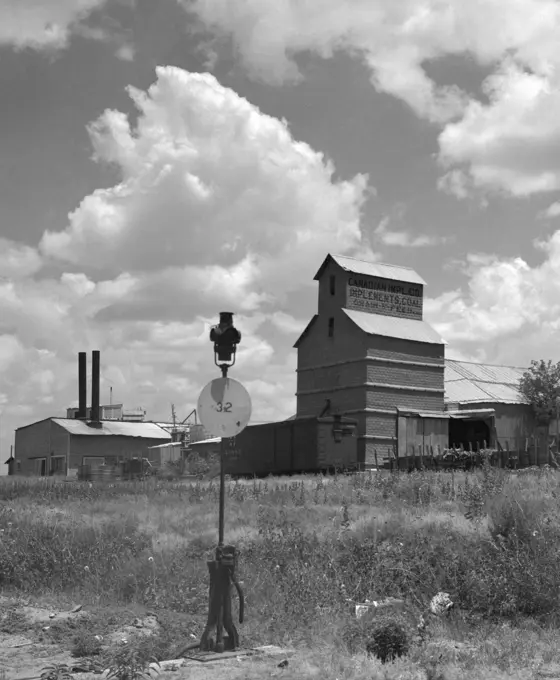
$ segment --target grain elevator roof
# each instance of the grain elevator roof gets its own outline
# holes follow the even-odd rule
[[[392,280],[416,284],[425,286],[426,282],[411,268],[389,264],[377,263],[364,261],[350,257],[328,254],[315,276],[313,280],[318,280],[321,276],[325,268],[330,261],[334,261],[344,270],[352,273]]]
[[[419,342],[433,344],[446,344],[439,334],[426,322],[424,321],[387,316],[346,309],[341,310],[360,328],[368,334],[384,336]]]

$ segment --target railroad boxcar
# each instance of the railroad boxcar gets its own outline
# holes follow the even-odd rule
[[[355,434],[357,422],[349,418],[328,417],[305,417],[279,422],[248,426],[242,433],[228,442],[225,454],[225,473],[234,476],[259,476],[340,470],[354,470],[359,468],[357,440]]]

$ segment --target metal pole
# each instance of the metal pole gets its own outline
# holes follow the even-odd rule
[[[219,502],[219,535],[218,546],[220,549],[223,545],[224,539],[224,516],[225,494],[225,482],[224,459],[225,440],[222,436],[220,446],[220,479]]]
[[[219,532],[218,541],[218,548],[223,547],[224,537],[224,527],[225,493],[225,472],[224,468],[225,448],[226,443],[224,438],[222,436],[220,446],[220,478],[219,501],[219,519],[218,528]],[[222,373],[222,377],[227,379],[228,367],[227,363],[220,366]]]
[[[557,396],[556,399],[556,451],[560,451],[560,441],[558,441],[560,438],[560,426],[558,422],[559,412],[560,401]]]

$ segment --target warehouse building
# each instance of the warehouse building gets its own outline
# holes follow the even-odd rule
[[[171,441],[172,434],[155,423],[115,420],[122,411],[121,405],[101,406],[99,401],[100,383],[100,351],[92,351],[91,407],[87,407],[87,376],[86,353],[80,352],[78,356],[78,381],[79,405],[77,410],[71,409],[66,414],[74,417],[61,418],[52,417],[18,428],[15,433],[14,461],[16,474],[46,476],[56,475],[77,476],[79,468],[86,466],[90,469],[105,465],[117,467],[123,461],[146,456],[149,447]]]
[[[86,465],[93,468],[103,465],[116,466],[125,460],[137,457],[146,457],[149,447],[172,440],[170,434],[154,423],[134,423],[119,421],[100,421],[93,426],[81,420],[61,418],[49,418],[17,429],[15,435],[15,448],[16,474],[44,476],[59,475],[76,476],[79,467]]]

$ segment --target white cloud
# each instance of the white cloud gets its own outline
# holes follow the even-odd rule
[[[469,198],[471,194],[469,179],[464,171],[456,169],[448,172],[439,178],[437,186],[440,191],[452,195],[461,200]]]
[[[487,79],[485,88],[491,103],[486,106],[474,101],[470,103],[461,120],[447,126],[440,136],[440,159],[443,165],[460,163],[468,165],[470,178],[475,186],[487,187],[516,196],[526,196],[537,193],[554,191],[560,189],[560,158],[558,151],[560,144],[560,93],[557,82],[546,73],[527,73],[522,65],[512,60],[506,60],[497,73]]]
[[[272,324],[281,332],[292,336],[297,339],[309,321],[309,319],[303,320],[298,320],[291,315],[281,311],[272,313],[271,320]]]
[[[106,0],[0,0],[0,44],[12,45],[17,48],[52,49],[58,49],[66,47],[71,32],[79,22],[83,20],[95,10],[105,5]]]
[[[553,219],[560,216],[560,202],[554,202],[545,210],[538,214],[539,219]]]
[[[35,248],[0,237],[0,280],[7,278],[12,279],[22,278],[30,276],[39,271],[42,265],[41,257]]]
[[[3,438],[12,428],[43,417],[60,414],[77,399],[77,351],[101,350],[101,398],[106,402],[113,387],[113,402],[145,407],[152,418],[168,418],[170,402],[185,416],[194,407],[202,385],[218,374],[208,334],[220,311],[232,311],[243,336],[232,375],[247,384],[252,396],[255,420],[272,420],[290,416],[295,410],[295,353],[292,346],[309,319],[300,322],[277,311],[287,307],[286,298],[305,295],[326,252],[354,253],[361,249],[360,213],[368,192],[366,176],[334,181],[334,167],[306,144],[293,139],[285,122],[267,116],[208,74],[191,74],[176,68],[158,68],[156,83],[146,92],[129,89],[140,115],[134,130],[123,113],[107,110],[89,129],[97,160],[114,164],[121,174],[117,185],[87,195],[70,216],[67,228],[43,234],[38,252],[9,243],[12,277],[0,281],[0,389],[7,399],[3,407]],[[37,269],[42,261],[46,272],[63,271],[49,276]]]
[[[410,231],[389,229],[390,219],[387,217],[382,219],[374,231],[374,235],[379,239],[382,244],[392,247],[398,247],[419,248],[444,244],[449,240],[449,237],[432,236],[420,234],[414,236]]]
[[[91,18],[88,22],[84,22],[76,25],[73,32],[77,35],[86,39],[109,44],[114,46],[115,50],[115,56],[122,61],[130,62],[134,61],[136,51],[132,41],[132,31],[123,29],[120,23],[108,14],[98,14],[95,19]],[[128,6],[128,3],[123,3],[128,9],[133,10],[134,6]]]
[[[120,60],[130,62],[134,61],[136,51],[133,45],[128,44],[124,44],[119,46],[116,52],[116,55]]]
[[[483,360],[515,365],[527,365],[532,358],[557,358],[560,339],[560,231],[556,231],[548,241],[535,245],[546,254],[541,264],[532,267],[522,258],[509,259],[490,255],[468,257],[462,273],[468,276],[467,289],[457,288],[425,303],[425,316],[449,343],[449,352],[460,352]]]
[[[248,295],[249,287],[259,299],[295,289],[308,277],[310,257],[323,250],[326,241],[332,249],[347,250],[360,244],[359,212],[365,198],[366,176],[358,175],[350,181],[333,182],[334,167],[304,143],[293,140],[285,122],[267,116],[231,90],[222,87],[212,75],[188,73],[173,67],[157,68],[158,80],[146,93],[129,87],[129,93],[140,113],[137,129],[132,131],[125,114],[107,110],[89,129],[98,159],[118,165],[123,180],[113,188],[99,190],[88,196],[70,217],[70,224],[64,232],[45,233],[40,248],[46,256],[86,267],[135,272],[159,271],[164,266],[185,272],[190,285],[195,285],[188,273],[193,268],[206,280],[195,284],[237,295]],[[220,274],[221,268],[231,273]]]
[[[240,4],[225,0],[184,0],[185,7],[218,35],[231,35],[241,58],[251,74],[273,83],[301,77],[294,57],[308,50],[328,59],[337,50],[345,50],[363,60],[370,67],[372,84],[378,89],[403,100],[420,116],[444,127],[440,136],[440,162],[447,172],[439,187],[465,199],[468,186],[518,196],[557,190],[560,186],[560,92],[559,88],[560,52],[557,47],[560,28],[560,4],[555,0],[439,0],[387,2],[383,0],[303,0],[297,3],[286,0],[248,0]],[[425,74],[424,65],[452,54],[464,54],[493,72],[483,85],[487,101],[478,101],[453,87],[439,87]]]

